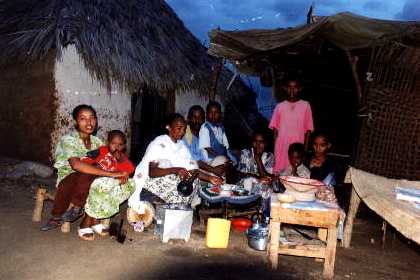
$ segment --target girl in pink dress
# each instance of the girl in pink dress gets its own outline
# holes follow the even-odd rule
[[[297,142],[304,143],[306,148],[309,139],[310,133],[314,128],[311,108],[309,102],[299,99],[298,94],[301,88],[296,80],[292,79],[288,81],[286,90],[287,92],[287,100],[282,102],[277,105],[273,113],[269,126],[269,128],[274,130],[275,140],[275,150],[274,148],[275,162],[273,173],[278,174],[280,170],[282,170],[288,167],[288,149],[290,144]]]

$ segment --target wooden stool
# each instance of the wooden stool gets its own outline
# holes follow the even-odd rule
[[[39,185],[36,192],[36,199],[35,206],[33,212],[32,221],[35,222],[41,222],[42,218],[42,214],[44,207],[44,201],[49,200],[54,201],[54,199],[55,195],[53,194],[48,193],[47,188],[46,186],[40,185]],[[66,233],[70,232],[70,222],[64,222],[61,226],[61,232]],[[69,206],[72,207],[72,205]]]
[[[320,259],[324,259],[324,264],[323,277],[326,279],[332,279],[334,275],[334,267],[336,250],[337,236],[337,227],[339,219],[339,212],[334,209],[324,211],[318,210],[307,210],[283,208],[281,203],[276,198],[272,197],[271,208],[270,237],[270,241],[268,255],[268,260],[272,269],[277,269],[278,265],[278,254],[311,257]],[[279,244],[280,227],[282,223],[309,226],[318,228],[318,236],[321,240],[326,241],[326,245],[287,245]]]

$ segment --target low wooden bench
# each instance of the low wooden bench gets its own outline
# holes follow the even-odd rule
[[[35,196],[35,206],[33,211],[32,220],[34,222],[41,222],[44,208],[44,202],[49,200],[50,201],[54,201],[55,196],[56,195],[48,192],[48,187],[44,185],[39,185],[37,188]],[[61,232],[66,233],[70,232],[70,222],[64,222],[61,226]],[[72,205],[69,206],[72,207]]]

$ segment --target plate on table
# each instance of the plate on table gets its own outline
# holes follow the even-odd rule
[[[305,193],[308,192],[312,192],[314,193],[321,187],[326,185],[322,182],[314,179],[301,178],[299,177],[289,176],[280,176],[279,178],[287,190],[297,192],[301,192]]]

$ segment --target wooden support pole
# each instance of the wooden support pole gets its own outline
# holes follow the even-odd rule
[[[386,238],[387,228],[387,223],[384,219],[382,225],[382,233],[383,231],[382,238],[382,249],[385,249]]]
[[[351,241],[352,231],[354,220],[356,216],[361,200],[359,196],[353,187],[352,190],[349,209],[347,216],[347,218],[345,224],[343,240],[343,245],[345,248],[349,248],[350,246]]]
[[[64,233],[69,233],[70,231],[70,222],[64,222],[61,226],[61,232]]]
[[[223,65],[223,60],[222,58],[218,58],[215,65],[214,66],[213,70],[211,87],[209,97],[210,101],[214,101],[216,96],[217,90],[218,81]]]
[[[351,70],[353,78],[355,85],[357,96],[358,103],[359,107],[361,106],[362,96],[362,88],[358,74],[357,70],[358,56],[352,56],[350,52],[346,50],[346,54],[348,58],[349,63],[351,67]]]
[[[277,81],[275,71],[273,67],[270,67],[270,70],[272,82],[272,96],[276,101],[276,97]]]
[[[45,186],[39,185],[36,192],[36,197],[35,206],[33,212],[32,221],[35,222],[39,222],[42,220],[42,216],[44,201],[46,198],[47,190]]]

